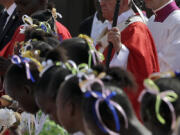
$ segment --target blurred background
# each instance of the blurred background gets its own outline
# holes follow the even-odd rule
[[[80,23],[82,21],[86,18],[94,14],[95,12],[95,0],[49,0],[49,2],[54,3],[54,5],[56,8],[58,12],[62,14],[63,18],[59,20],[60,22],[66,26],[69,30],[71,32],[72,36],[77,36]],[[180,6],[180,0],[175,0],[178,6]],[[0,4],[0,11],[3,8]],[[142,0],[138,0],[140,1],[142,1]]]

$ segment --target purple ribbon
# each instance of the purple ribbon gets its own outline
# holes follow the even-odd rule
[[[13,55],[11,59],[11,61],[12,63],[17,65],[24,64],[26,69],[26,73],[27,79],[32,80],[30,81],[35,82],[35,80],[30,71],[30,64],[29,66],[30,59],[21,57],[17,55]]]
[[[87,81],[81,88],[82,92],[85,92],[85,97],[87,97],[87,98],[91,96],[97,99],[94,106],[95,108],[95,114],[97,118],[97,122],[96,122],[99,128],[106,133],[108,133],[112,135],[119,135],[120,128],[120,124],[118,116],[116,110],[118,110],[122,115],[124,119],[125,123],[125,128],[128,128],[128,119],[124,110],[119,104],[111,100],[112,97],[116,95],[116,93],[114,90],[113,92],[109,90],[105,89],[104,84],[100,79],[96,78],[90,78],[92,79],[88,80]],[[99,110],[99,106],[101,102],[106,102],[111,111],[112,111],[113,115],[116,125],[116,131],[118,132],[113,131],[107,127],[105,123],[102,120]],[[99,92],[93,91],[91,87],[94,83],[96,83],[100,84],[101,88],[102,88],[102,92]]]
[[[170,94],[168,93],[176,93],[172,90],[167,90],[163,92],[160,92],[156,90],[152,90],[146,89],[140,94],[138,101],[139,100],[140,103],[142,100],[142,99],[146,93],[149,93],[160,97],[161,100],[165,102],[168,106],[170,110],[172,118],[171,129],[174,129],[176,126],[176,115],[174,107],[170,101],[167,96]]]

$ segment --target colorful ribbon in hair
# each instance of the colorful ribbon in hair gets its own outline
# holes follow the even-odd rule
[[[14,64],[16,64],[21,66],[21,64],[24,64],[26,69],[26,71],[27,79],[32,80],[30,81],[35,82],[35,80],[31,73],[30,68],[29,62],[32,61],[30,59],[21,57],[16,55],[14,55],[13,57],[12,55],[11,62]]]
[[[85,63],[84,63],[77,65],[76,64],[74,61],[70,60],[68,60],[65,64],[67,69],[71,71],[73,73],[70,75],[66,76],[65,80],[67,80],[75,76],[77,76],[79,79],[80,81],[82,77],[88,78],[88,75],[86,74],[94,72],[91,70],[93,69],[90,69],[88,65]]]
[[[107,133],[111,135],[119,135],[120,129],[120,122],[119,117],[117,111],[119,111],[122,115],[124,119],[125,123],[125,128],[128,128],[128,120],[126,114],[124,110],[120,105],[110,99],[117,95],[117,93],[115,91],[111,92],[107,90],[106,89],[106,93],[109,92],[108,94],[104,95],[103,92],[92,91],[88,91],[85,93],[85,97],[88,98],[93,97],[98,99],[96,100],[94,106],[93,104],[93,109],[95,112],[95,118],[97,118],[96,121],[97,124],[100,129],[105,133]],[[100,103],[101,103],[104,102],[106,103],[108,107],[111,111],[112,112],[116,127],[116,132],[108,128],[104,122],[103,122],[99,109]]]
[[[50,33],[52,29],[51,28],[50,23],[49,25],[48,21],[44,22],[39,22],[38,26],[37,24],[33,24],[33,19],[27,15],[23,15],[22,18],[24,25],[22,26],[25,26],[20,29],[20,33],[25,33],[25,30],[30,27],[35,28],[37,29],[35,30],[41,30],[47,33]]]
[[[168,72],[162,72],[154,73],[149,76],[149,78],[153,80],[161,78],[168,78],[175,77],[177,77],[175,76],[180,77],[180,72],[176,71],[175,72],[171,71],[166,71]]]
[[[43,61],[42,64],[43,69],[40,73],[39,76],[42,77],[45,72],[49,69],[55,65],[52,60],[48,59],[47,61]]]
[[[32,39],[24,43],[21,43],[23,46],[19,51],[22,57],[28,58],[36,64],[38,68],[38,71],[41,72],[43,68],[41,64],[37,59],[38,59],[40,54],[40,50],[33,50],[33,47],[31,43],[33,41],[38,41],[36,39]]]
[[[100,62],[104,60],[104,58],[103,54],[97,51],[94,46],[93,41],[90,37],[86,35],[80,34],[78,37],[85,39],[88,44],[89,48],[89,55],[88,64],[89,68],[91,68],[92,58],[93,60],[94,65],[96,65],[99,60],[99,62]],[[98,61],[97,60],[98,58]]]
[[[61,62],[54,62],[51,60],[46,60],[48,61],[43,61],[42,63],[43,69],[40,74],[40,77],[42,77],[42,76],[47,70],[53,66],[62,66],[62,67],[67,69],[71,71],[72,74],[67,76],[65,80],[66,80],[75,75],[80,75],[81,73],[89,71],[91,69],[89,69],[87,64],[83,63],[77,66],[75,62],[71,60],[69,60],[66,62],[65,63]]]
[[[121,106],[115,102],[110,99],[115,96],[116,96],[116,92],[114,91],[112,92],[106,89],[105,88],[104,84],[101,80],[105,75],[106,74],[102,73],[98,75],[98,77],[93,76],[85,78],[88,79],[78,83],[80,87],[82,92],[85,93],[85,97],[87,98],[91,97],[98,98],[93,106],[93,110],[95,111],[95,116],[97,119],[96,123],[97,123],[98,126],[103,132],[108,133],[112,135],[119,135],[120,128],[120,124],[118,115],[116,109],[121,113],[125,121],[125,128],[128,128],[128,120],[125,112]],[[116,126],[116,132],[115,132],[108,128],[104,122],[103,121],[100,114],[99,110],[99,106],[101,102],[106,102],[106,103],[111,111],[112,111],[113,116]],[[101,92],[93,91],[92,85],[96,83],[98,83],[100,86],[102,91]]]
[[[139,98],[139,102],[141,102],[143,97],[146,93],[149,93],[155,95],[156,97],[155,110],[156,116],[158,120],[161,124],[165,124],[166,122],[165,120],[161,115],[159,111],[160,111],[161,102],[164,101],[166,103],[170,110],[172,118],[171,129],[174,129],[176,125],[176,115],[174,107],[172,104],[172,102],[174,102],[178,99],[178,95],[172,90],[168,90],[161,92],[160,91],[156,84],[150,79],[146,79],[144,82],[144,85],[146,89],[141,93]]]

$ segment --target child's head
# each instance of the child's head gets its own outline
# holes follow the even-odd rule
[[[39,60],[43,60],[47,59],[44,57],[47,56],[48,58],[51,48],[52,47],[48,44],[44,42],[40,41],[36,41],[32,43],[31,44],[31,45],[33,49],[30,49],[30,51],[28,51],[28,46],[24,52],[23,56],[27,56],[26,57],[16,56],[18,55],[13,56],[12,61],[13,64],[10,67],[5,77],[5,88],[6,92],[21,104],[24,109],[28,112],[34,113],[39,110],[35,102],[34,95],[34,91],[36,86],[39,79],[39,74],[42,70],[44,67],[40,64]],[[36,48],[40,53],[38,56],[38,58],[34,56],[34,49],[36,52]],[[60,58],[63,62],[65,58],[63,51],[61,51],[61,55],[58,57],[63,56]],[[31,74],[32,76],[29,75]]]
[[[60,88],[58,94],[56,102],[57,108],[57,115],[59,123],[70,133],[75,133],[79,131],[84,131],[82,123],[82,117],[81,106],[83,95],[78,85],[79,82],[77,77],[73,77],[67,81],[64,82]]]
[[[46,32],[39,30],[38,30],[34,28],[30,28],[25,31],[25,41],[17,44],[17,46],[15,48],[15,54],[20,55],[24,57],[34,58],[40,61],[41,63],[47,57],[48,53],[56,47],[60,45],[60,43],[58,39],[54,36]],[[59,57],[62,56],[62,52],[63,48],[59,47],[60,48]],[[65,56],[65,54],[63,51],[63,55]]]
[[[91,65],[95,65],[99,63],[100,62],[99,57],[100,59],[100,53],[97,52],[94,47],[93,42],[93,41],[86,36],[81,35],[80,37],[77,37],[70,39],[65,40],[61,42],[61,47],[62,47],[66,50],[68,59],[73,60],[76,64],[80,65],[78,64],[84,63],[88,63],[91,68]]]
[[[56,95],[57,95],[60,84],[64,81],[65,76],[71,73],[65,66],[64,68],[64,63],[66,62],[66,58],[64,54],[63,48],[57,52],[54,50],[49,51],[45,59],[46,60],[42,62],[43,68],[43,69],[40,74],[40,78],[38,82],[37,81],[37,86],[34,94],[36,101],[37,104],[40,109],[47,114],[49,114],[50,118],[56,122],[57,122],[56,111]],[[44,100],[45,99],[47,100]]]
[[[112,68],[107,72],[107,76],[103,78],[101,83],[92,83],[90,91],[86,93],[82,103],[83,103],[83,114],[84,118],[85,130],[86,134],[106,135],[111,134],[118,134],[125,135],[129,134],[138,135],[150,134],[150,132],[145,129],[141,124],[136,117],[131,104],[127,96],[122,89],[125,88],[135,86],[132,81],[132,78],[130,74],[129,74],[125,71],[121,69],[116,68]]]
[[[179,77],[172,77],[170,78],[161,78],[154,80],[155,81],[151,80],[150,79],[145,81],[145,85],[146,87],[140,99],[141,101],[141,116],[144,123],[147,128],[151,131],[152,131],[153,135],[165,135],[163,134],[169,135],[172,133],[172,129],[173,129],[175,125],[176,117],[178,117],[180,113],[180,99],[179,101],[180,93],[180,82],[178,78]]]
[[[31,17],[33,18],[33,22],[36,24],[38,24],[40,22],[48,22],[53,30],[54,28],[54,20],[52,12],[52,10],[46,9],[44,10],[39,10],[32,14]]]
[[[57,119],[56,110],[56,98],[59,88],[61,84],[64,80],[67,75],[71,73],[68,69],[65,68],[60,65],[55,64],[47,70],[38,81],[35,93],[35,96],[36,102],[38,106],[42,111],[50,116],[50,119],[54,120],[57,124],[58,123]]]
[[[89,98],[84,98],[83,88],[79,86],[81,86],[81,81],[85,79],[89,80],[89,79],[94,80],[94,73],[87,75],[82,75],[81,73],[76,76],[72,77],[64,82],[62,84],[58,93],[57,102],[56,101],[57,107],[57,111],[58,119],[62,125],[68,132],[73,133],[79,131],[85,131],[85,128],[81,125],[83,125],[83,115],[84,117],[89,129],[92,130],[94,129],[90,129],[95,127],[96,131],[97,130],[99,129],[94,118],[94,114],[92,108],[95,100],[93,97],[93,103],[91,97]],[[130,75],[123,70],[119,68],[112,68],[106,73],[107,75],[101,78],[102,73],[100,76],[99,76],[98,72],[101,70],[97,71],[97,76],[100,77],[103,83],[107,84],[107,87],[118,89],[120,84],[123,88],[134,86],[134,84],[133,80]],[[131,106],[125,94],[120,90],[119,90],[122,95],[120,95],[126,99],[126,100],[119,101],[123,102],[123,106],[127,112],[126,112],[129,119],[134,119],[135,116],[131,108]],[[99,84],[95,83],[93,85],[93,90],[101,91],[101,88]],[[108,110],[106,114],[105,112],[103,116],[103,120],[105,114],[111,115],[107,117],[114,117],[110,114],[108,114]],[[124,73],[122,76],[116,74],[120,73]],[[117,82],[116,79],[117,80],[121,83],[114,83]],[[82,109],[82,103],[83,105],[83,112]],[[116,96],[116,100],[120,100],[117,98]],[[120,118],[124,119],[123,118],[122,115]],[[86,77],[89,76],[88,79]],[[84,81],[87,82],[88,84],[88,81]],[[115,72],[118,71],[120,72]],[[113,119],[111,122],[112,123]]]
[[[32,17],[25,15],[22,18],[22,19],[25,24],[25,25],[21,30],[25,35],[25,41],[28,41],[30,39],[36,39],[42,41],[46,41],[46,38],[54,38],[58,39],[60,37],[57,35],[57,31],[56,28],[55,23],[57,16],[56,10],[55,9],[53,10],[52,11],[47,9],[48,10],[42,10],[38,11],[31,16]],[[49,41],[48,43],[50,44]]]
[[[13,64],[9,68],[5,76],[4,86],[5,88],[5,92],[9,95],[15,100],[17,100],[24,110],[31,113],[36,113],[38,110],[38,108],[35,102],[33,95],[37,80],[39,79],[39,73],[37,65],[29,59],[27,58],[21,58],[17,56],[13,56]]]

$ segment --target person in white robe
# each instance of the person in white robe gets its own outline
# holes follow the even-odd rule
[[[158,58],[160,67],[160,71],[165,72],[165,71],[174,70],[180,70],[180,61],[179,63],[180,56],[180,52],[179,54],[180,48],[180,11],[174,0],[145,0],[146,6],[154,11],[155,15],[150,18],[148,24],[148,26],[150,30],[155,41],[156,46],[158,54]]]

